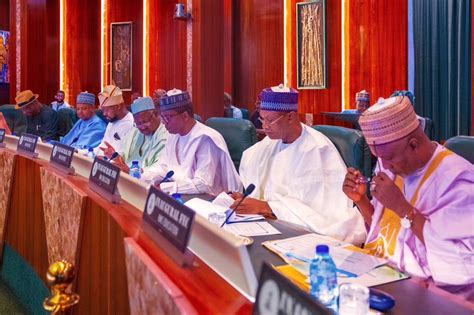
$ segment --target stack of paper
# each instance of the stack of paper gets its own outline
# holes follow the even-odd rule
[[[373,256],[360,252],[353,251],[346,248],[350,245],[329,237],[316,234],[307,234],[301,236],[280,240],[264,242],[263,245],[283,258],[286,262],[291,263],[300,260],[306,268],[301,270],[308,276],[308,262],[315,256],[315,248],[317,245],[324,244],[329,246],[330,250],[329,252],[339,272],[350,277],[354,277],[359,276],[387,263],[387,260]]]

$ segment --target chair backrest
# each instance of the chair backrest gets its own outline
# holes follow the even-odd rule
[[[247,119],[248,121],[249,117],[249,112],[247,108],[238,108],[240,109],[242,113],[242,117],[243,119]]]
[[[107,124],[110,122],[105,118],[105,117],[101,109],[96,109],[96,112],[95,112],[98,117]]]
[[[360,170],[365,177],[370,177],[372,173],[372,166],[370,150],[361,131],[353,129],[337,126],[321,125],[317,125],[312,127],[326,136],[334,144],[348,167],[353,167]]]
[[[22,136],[20,135],[27,131],[26,118],[21,110],[15,109],[15,105],[10,105],[9,104],[0,106],[0,111],[3,115],[12,133],[18,136]]]
[[[63,108],[58,111],[58,125],[57,132],[59,136],[64,136],[71,130],[75,123],[78,119],[76,112],[76,110],[72,108]]]
[[[445,147],[459,155],[474,164],[474,136],[456,136],[449,139],[445,142]]]
[[[200,115],[196,114],[194,114],[194,119],[197,121],[202,122],[202,119]]]
[[[424,132],[432,141],[434,138],[434,134],[435,128],[434,123],[432,119],[427,117],[423,117],[425,126],[424,127]]]
[[[243,152],[257,142],[256,130],[252,123],[248,120],[233,118],[223,118],[213,117],[206,120],[206,125],[218,131],[223,137],[226,143],[233,162],[237,170],[239,170],[240,162]]]

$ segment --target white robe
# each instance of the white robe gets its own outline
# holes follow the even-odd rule
[[[108,123],[104,136],[104,137],[98,147],[94,150],[97,155],[103,155],[103,151],[98,148],[105,147],[104,141],[106,141],[121,155],[124,151],[124,144],[128,134],[132,131],[133,126],[134,122],[133,116],[129,111],[124,118]]]
[[[427,218],[423,230],[425,245],[418,239],[410,229],[405,229],[394,224],[393,232],[388,233],[390,240],[379,235],[382,231],[379,225],[384,209],[383,205],[374,198],[372,202],[375,210],[372,219],[372,225],[368,236],[367,243],[372,242],[379,237],[383,238],[386,246],[396,241],[393,256],[386,252],[388,259],[397,264],[398,268],[418,277],[433,279],[436,285],[444,287],[453,292],[459,292],[474,300],[474,166],[464,159],[454,154],[445,158],[434,172],[421,187],[415,207],[421,214]],[[404,194],[408,202],[412,198],[433,158],[446,149],[438,144],[436,151],[430,161],[418,171],[404,178]],[[395,175],[381,166],[381,170],[393,179]]]
[[[162,190],[172,193],[177,192],[185,194],[194,194],[205,193],[216,195],[224,191],[236,191],[242,188],[239,176],[231,159],[225,142],[222,136],[216,131],[197,121],[195,125],[187,135],[181,136],[178,134],[170,134],[165,148],[165,152],[160,161],[149,168],[142,178],[150,183],[159,181],[166,175],[168,171],[173,170],[174,174],[170,182],[162,183],[160,186]]]
[[[319,132],[302,124],[302,133],[298,139],[290,144],[285,144],[280,140],[273,140],[267,137],[244,152],[240,167],[240,176],[245,187],[252,183],[257,187],[250,196],[267,202],[278,219],[283,220],[304,226],[315,232],[356,244],[364,242],[366,232],[363,219],[357,208],[354,208],[352,203],[342,191],[342,185],[347,169],[337,150],[330,140]]]

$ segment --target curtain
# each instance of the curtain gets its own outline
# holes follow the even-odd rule
[[[434,140],[444,140],[457,135],[469,135],[471,127],[471,112],[472,108],[471,91],[471,0],[413,0],[413,29],[415,64],[415,89],[416,93],[415,108],[418,115],[431,118],[435,124]]]

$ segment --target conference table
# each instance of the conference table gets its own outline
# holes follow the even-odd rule
[[[303,228],[280,221],[270,221],[282,234],[255,238],[252,245],[245,247],[238,238],[197,215],[191,236],[189,247],[194,255],[192,265],[181,267],[168,254],[143,228],[142,216],[149,187],[126,174],[121,174],[118,186],[122,199],[119,203],[111,203],[91,188],[88,179],[92,161],[76,153],[72,162],[76,175],[65,174],[50,165],[51,145],[40,143],[37,148],[39,158],[32,158],[16,152],[17,137],[7,136],[5,140],[7,147],[0,149],[0,236],[2,247],[10,248],[20,255],[42,282],[46,283],[45,275],[49,264],[64,258],[73,263],[76,269],[76,276],[71,289],[80,295],[80,302],[71,309],[73,314],[251,314],[258,276],[263,262],[278,265],[285,264],[280,258],[260,245],[264,241],[290,237],[307,233]],[[396,305],[388,314],[473,314],[473,305],[424,281],[410,279],[379,286],[379,288],[395,297]]]

